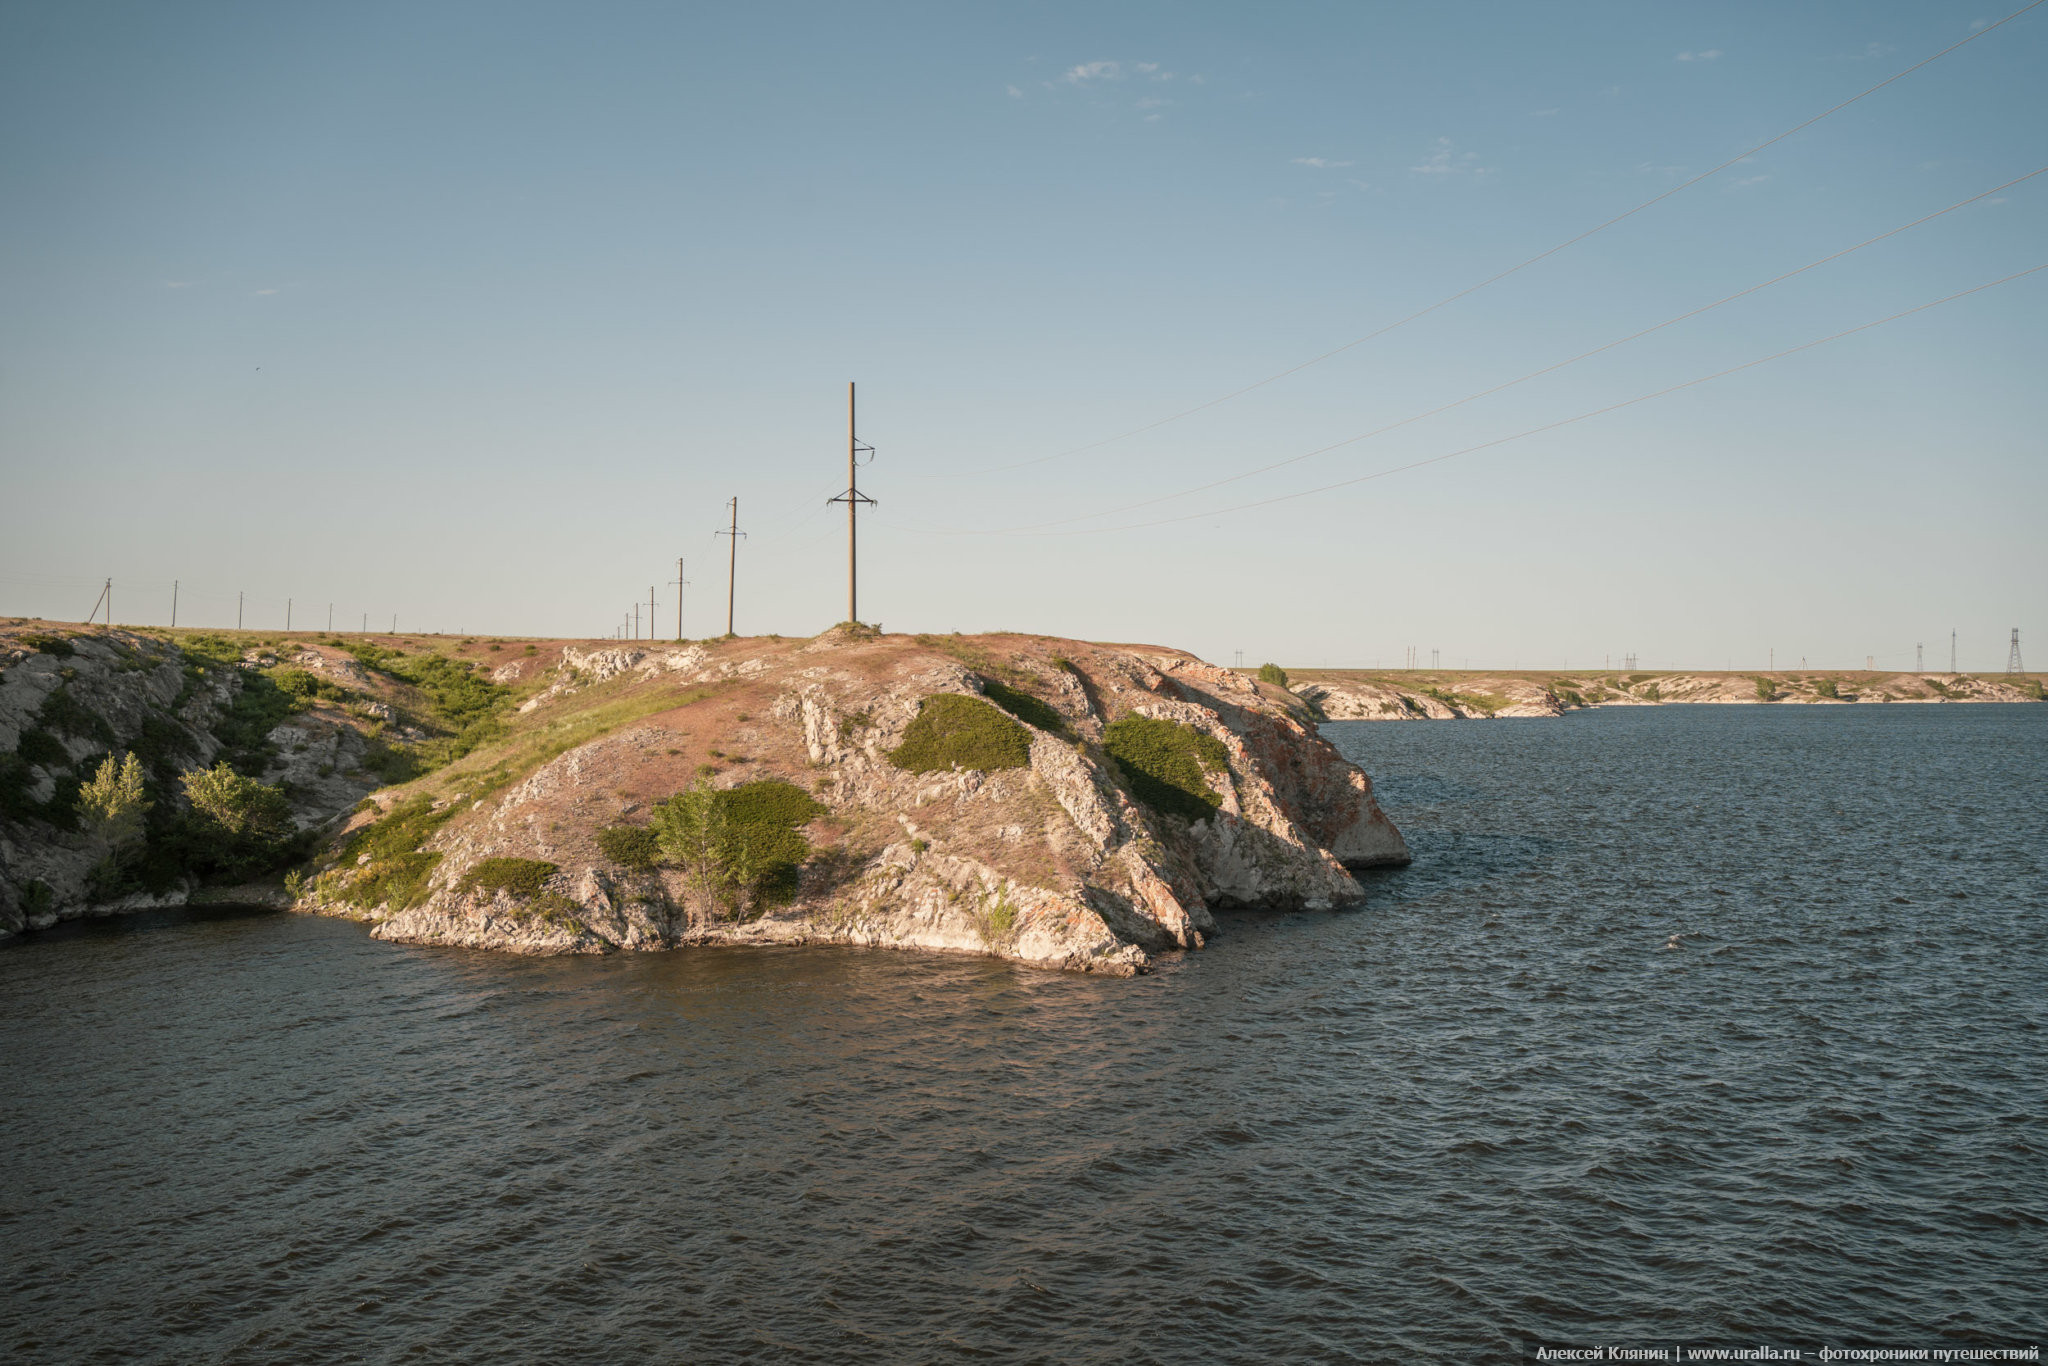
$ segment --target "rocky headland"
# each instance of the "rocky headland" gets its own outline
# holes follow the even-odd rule
[[[1375,803],[1369,780],[1316,733],[1317,715],[1291,692],[1168,650],[1022,636],[887,636],[845,627],[813,639],[754,638],[672,645],[484,640],[233,638],[172,633],[63,629],[18,622],[0,629],[0,930],[206,897],[256,898],[174,866],[212,831],[181,805],[178,784],[225,758],[290,801],[292,871],[262,894],[302,911],[361,918],[378,938],[536,953],[581,953],[731,943],[838,943],[984,952],[1040,966],[1129,975],[1160,953],[1201,947],[1221,906],[1328,908],[1363,899],[1352,869],[1407,861],[1403,840]],[[150,830],[128,841],[65,816],[96,763],[138,750],[149,768]]]

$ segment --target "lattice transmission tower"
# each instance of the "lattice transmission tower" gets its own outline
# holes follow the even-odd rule
[[[2022,662],[2018,627],[2012,628],[2008,662],[2006,671],[2008,675],[2017,675],[2025,673]]]

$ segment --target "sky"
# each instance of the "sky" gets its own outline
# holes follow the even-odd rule
[[[1410,647],[1448,667],[1837,668],[1928,666],[2003,669],[2012,627],[2043,664],[2047,272],[2048,207],[2048,165],[2048,5],[1998,23],[2024,3],[1145,4],[121,3],[0,1],[0,613],[81,620],[110,577],[119,621],[183,624],[297,627],[595,637],[626,629],[634,603],[673,637],[680,558],[685,635],[724,630],[731,499],[738,499],[736,629],[810,635],[845,617],[846,388],[857,380],[863,466],[859,616],[890,631],[1013,630],[1183,647],[1220,663],[1393,667]],[[1843,108],[1827,111],[1957,42],[1964,45]]]

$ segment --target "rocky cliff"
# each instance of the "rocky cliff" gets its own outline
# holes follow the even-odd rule
[[[1129,975],[1160,951],[1201,947],[1221,906],[1333,907],[1363,898],[1350,869],[1407,861],[1403,839],[1375,804],[1368,779],[1315,733],[1314,718],[1290,695],[1171,651],[1019,636],[904,637],[840,630],[814,640],[736,640],[689,646],[566,646],[518,707],[509,737],[415,783],[385,791],[336,840],[302,894],[300,908],[366,918],[379,938],[550,954],[740,943],[842,943],[983,952],[1042,966]],[[653,859],[651,816],[693,785],[716,793],[800,789],[803,859],[780,889],[742,895],[671,858]],[[925,715],[980,716],[994,717],[985,738],[1015,744],[997,759],[939,766],[907,758]]]
[[[275,643],[251,637],[245,644],[186,633],[45,628],[33,622],[0,621],[0,935],[48,926],[65,919],[177,904],[206,896],[205,880],[186,867],[191,832],[180,826],[180,775],[227,759],[280,793],[291,824],[310,833],[342,816],[381,780],[362,770],[376,718],[310,695],[302,699],[280,690],[272,675],[307,677],[335,661],[308,646],[281,660]],[[108,756],[135,755],[147,771],[148,820],[120,849],[79,815],[79,790]],[[364,706],[384,706],[364,693]]]

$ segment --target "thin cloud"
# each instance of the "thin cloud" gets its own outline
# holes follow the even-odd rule
[[[1991,21],[1987,18],[1975,20],[1970,26],[1969,31],[1973,33],[1980,31],[1989,25]]]
[[[1320,169],[1332,169],[1352,167],[1356,163],[1346,160],[1334,160],[1316,156],[1309,157],[1299,157],[1291,159],[1291,164],[1305,166]]]
[[[254,291],[255,295],[262,296],[276,295],[279,291],[275,288],[265,288]]]
[[[1408,168],[1412,173],[1429,175],[1490,174],[1494,168],[1478,165],[1479,155],[1475,152],[1458,152],[1452,140],[1446,137],[1438,137],[1432,144],[1421,162]]]
[[[1014,84],[1010,84],[1005,87],[1010,98],[1020,99],[1024,98],[1024,93],[1019,87]]]
[[[1732,182],[1731,188],[1740,188],[1763,183],[1771,179],[1769,172],[1755,176],[1740,178]]]
[[[1114,80],[1122,78],[1122,63],[1106,60],[1084,63],[1071,67],[1060,79],[1063,83],[1076,84],[1098,80]]]
[[[1717,59],[1724,55],[1723,49],[1708,49],[1700,51],[1687,51],[1677,54],[1675,60],[1681,62],[1689,62],[1698,61],[1709,62]]]

